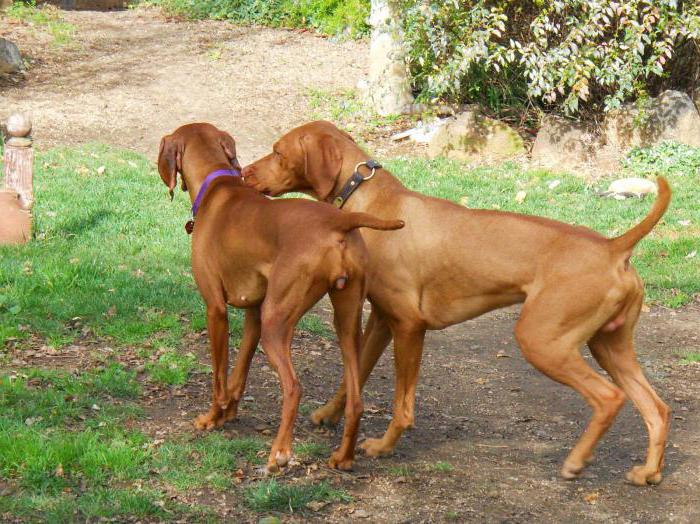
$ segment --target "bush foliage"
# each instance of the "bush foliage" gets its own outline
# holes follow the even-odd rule
[[[415,89],[422,99],[482,103],[500,114],[502,107],[529,106],[560,110],[567,114],[614,109],[627,100],[643,99],[671,87],[689,91],[698,80],[700,69],[700,7],[696,1],[670,0],[529,0],[525,1],[441,0],[398,0],[402,8],[403,26],[409,49],[408,57]]]
[[[156,0],[166,11],[172,14],[194,19],[209,19],[227,20],[241,24],[257,24],[278,27],[311,27],[326,34],[356,37],[367,34],[369,29],[367,22],[369,14],[370,0]]]

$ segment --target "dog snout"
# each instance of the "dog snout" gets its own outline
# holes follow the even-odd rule
[[[249,165],[242,169],[241,174],[244,183],[249,186],[257,188],[259,182],[257,178],[257,174],[255,166]]]

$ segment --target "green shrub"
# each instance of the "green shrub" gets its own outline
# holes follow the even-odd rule
[[[355,38],[367,34],[369,29],[367,22],[370,4],[370,0],[157,0],[153,3],[160,5],[167,13],[192,19],[209,19],[226,20],[241,24],[256,24],[277,27],[311,27],[322,33],[334,35],[344,34]]]
[[[700,68],[700,55],[697,44],[700,39],[700,8],[696,2],[678,2],[674,0],[596,0],[516,1],[450,0],[401,0],[403,25],[409,49],[408,57],[415,89],[421,98],[467,102],[481,102],[499,113],[502,106],[533,105],[546,109],[559,109],[568,114],[617,108],[626,100],[645,98],[669,87],[690,90]]]

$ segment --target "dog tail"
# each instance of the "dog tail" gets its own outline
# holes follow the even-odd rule
[[[620,253],[629,253],[641,239],[650,232],[667,210],[671,199],[671,189],[666,179],[662,177],[657,177],[658,193],[652,208],[646,217],[638,224],[621,236],[611,239],[610,242],[613,250]]]
[[[378,218],[370,214],[357,212],[344,212],[339,215],[338,224],[339,229],[344,232],[348,232],[357,228],[366,227],[377,230],[395,230],[403,228],[405,224],[403,220],[386,220]]]

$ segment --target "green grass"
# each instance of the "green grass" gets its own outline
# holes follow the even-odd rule
[[[449,463],[443,461],[439,461],[432,465],[432,470],[438,472],[444,473],[448,473],[452,472],[456,468]]]
[[[651,204],[651,198],[619,200],[599,197],[597,193],[609,185],[610,179],[603,179],[591,187],[579,177],[540,170],[530,170],[513,163],[506,163],[496,167],[469,168],[463,164],[443,159],[428,160],[418,159],[395,159],[384,163],[410,188],[431,195],[462,203],[472,208],[497,209],[544,216],[570,223],[588,226],[606,236],[616,236],[629,229],[647,214]],[[674,169],[666,166],[662,172],[667,175],[674,192],[671,207],[652,233],[640,242],[634,252],[633,262],[645,283],[648,301],[671,307],[677,307],[689,303],[700,291],[700,186],[697,182],[697,172],[693,169]],[[634,169],[628,168],[630,175],[653,175],[658,166],[652,154],[647,162],[636,161]],[[699,153],[698,149],[686,148],[677,162],[685,162]],[[524,202],[519,204],[514,198],[520,190],[528,192]],[[561,183],[551,190],[547,185],[556,180]]]
[[[312,484],[308,483],[302,484],[281,483],[274,479],[260,482],[256,485],[247,489],[245,493],[245,504],[256,512],[277,511],[286,511],[291,512],[302,509],[309,503],[314,501],[329,502],[348,502],[353,500],[345,491],[331,487],[326,481]]]
[[[232,490],[237,469],[263,464],[268,448],[267,442],[258,438],[230,439],[220,432],[207,433],[193,439],[183,435],[166,435],[165,440],[154,440],[140,430],[138,424],[143,415],[137,404],[141,390],[134,374],[113,362],[103,368],[81,373],[27,369],[0,377],[0,518],[56,522],[114,519],[118,521],[184,519],[204,519],[213,510],[194,504],[188,506],[172,501],[172,494],[189,495],[194,489]],[[322,484],[313,486],[270,486],[266,498],[259,489],[255,504],[278,507],[280,497],[287,497],[294,510],[312,500],[348,500],[344,493]],[[308,453],[316,452],[320,447],[308,445]]]
[[[234,474],[237,469],[248,464],[262,465],[264,459],[259,456],[263,452],[267,451],[267,446],[262,439],[254,438],[231,439],[219,433],[210,433],[193,441],[174,440],[161,445],[152,465],[158,470],[163,481],[180,491],[207,487],[220,491],[228,490],[233,484]]]
[[[682,357],[681,361],[683,364],[700,363],[700,353],[696,352],[686,352],[681,355]]]
[[[190,240],[182,226],[189,216],[189,198],[179,193],[171,203],[153,164],[141,155],[100,145],[87,145],[76,148],[58,148],[36,154],[35,177],[34,240],[23,247],[0,247],[0,347],[9,338],[22,338],[31,333],[39,334],[58,346],[76,340],[84,327],[102,337],[112,337],[116,344],[139,344],[149,340],[158,341],[167,347],[178,348],[185,332],[205,328],[204,307],[192,279],[190,264]],[[312,314],[302,321],[305,329],[327,336],[331,331]],[[231,316],[232,343],[236,344],[241,335],[242,313],[236,310]],[[158,376],[166,383],[182,381],[181,377],[164,369]],[[102,165],[105,173],[97,172]]]
[[[148,4],[161,6],[165,12],[171,15],[192,19],[209,19],[224,20],[243,25],[263,25],[277,27],[312,28],[321,33],[332,35],[355,38],[364,36],[369,33],[368,19],[370,6],[370,0],[150,0]]]
[[[58,148],[36,155],[35,172],[37,202],[34,210],[36,239],[24,247],[0,247],[0,343],[36,333],[57,348],[80,337],[83,329],[114,340],[115,345],[153,343],[173,350],[148,368],[158,382],[180,385],[194,368],[180,347],[183,333],[205,328],[204,306],[191,278],[189,263],[189,238],[181,228],[188,215],[188,199],[180,193],[171,204],[153,165],[142,156],[100,145],[90,145],[77,148]],[[608,183],[606,179],[591,187],[575,176],[523,169],[516,164],[470,169],[460,163],[443,160],[394,160],[386,163],[409,187],[432,195],[466,203],[471,207],[495,208],[542,215],[587,226],[609,236],[619,234],[640,220],[648,211],[651,199],[619,201],[596,196]],[[696,149],[665,145],[668,151],[646,150],[633,152],[628,169],[631,174],[651,173],[659,169],[668,176],[674,190],[673,204],[659,226],[636,248],[634,262],[646,284],[649,301],[676,308],[688,302],[700,291],[700,263],[689,254],[700,250],[700,189],[694,179],[700,155]],[[329,338],[333,331],[316,315],[303,318],[301,328]],[[241,334],[242,314],[231,314],[232,343],[236,344]],[[522,205],[514,200],[519,190],[528,191]],[[562,182],[554,190],[547,187],[554,179]],[[105,166],[105,173],[98,174],[98,167]],[[659,155],[666,159],[661,166]]]
[[[30,520],[54,521],[81,520],[103,517],[163,517],[168,506],[174,506],[157,490],[124,489],[136,481],[147,477],[150,452],[147,446],[148,438],[140,432],[127,429],[127,421],[140,412],[132,400],[139,395],[140,388],[133,374],[115,363],[103,369],[87,373],[71,374],[65,372],[32,370],[0,378],[0,475],[6,483],[4,494],[0,498],[0,513],[24,517]]]
[[[187,382],[190,374],[194,371],[203,368],[198,363],[196,357],[193,353],[182,354],[175,351],[170,351],[161,355],[157,361],[147,364],[146,369],[150,377],[156,382],[164,385],[181,386]]]
[[[328,444],[308,441],[297,444],[294,447],[295,454],[302,459],[324,459],[330,456],[331,450]]]
[[[54,45],[65,45],[72,42],[76,29],[74,25],[64,21],[59,11],[56,7],[49,5],[45,5],[41,7],[37,7],[35,1],[25,2],[14,1],[7,9],[5,15],[9,18],[23,21],[51,34]]]
[[[408,477],[414,475],[415,473],[414,469],[410,466],[406,464],[402,464],[398,466],[392,466],[387,469],[387,471],[390,475]]]

